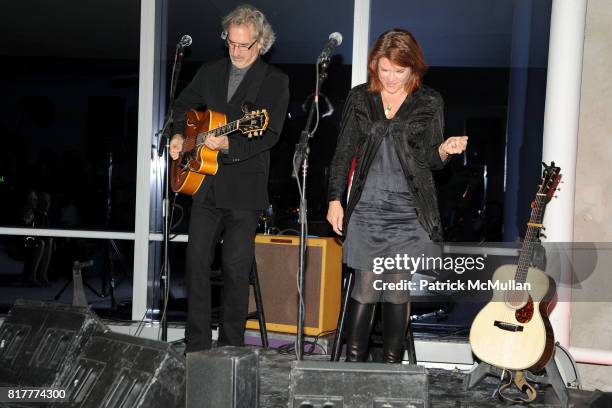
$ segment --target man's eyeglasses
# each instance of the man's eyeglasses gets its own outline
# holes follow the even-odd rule
[[[246,44],[244,44],[236,43],[228,39],[226,39],[226,46],[231,49],[237,48],[239,51],[243,51],[250,50],[257,42],[257,40],[253,41],[250,45]]]

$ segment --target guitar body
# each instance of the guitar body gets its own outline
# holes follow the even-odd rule
[[[479,359],[496,367],[512,370],[523,370],[540,371],[554,354],[554,335],[547,314],[548,306],[555,292],[555,282],[538,268],[528,267],[525,283],[531,284],[531,291],[494,291],[492,300],[481,310],[473,321],[470,333],[470,342],[473,352]],[[496,270],[491,281],[507,282],[515,279],[517,265],[503,265]]]
[[[227,121],[225,114],[209,110],[205,111],[200,111],[192,110],[187,113],[183,149],[178,159],[171,162],[171,187],[174,192],[191,195],[196,193],[204,181],[206,175],[215,175],[218,170],[218,166],[217,157],[219,152],[208,148],[202,145],[199,139],[199,134],[204,134],[210,130],[226,125]]]
[[[190,110],[186,115],[186,124],[183,147],[178,159],[172,161],[170,169],[170,186],[174,192],[192,195],[197,192],[207,176],[212,176],[216,174],[219,166],[217,161],[219,152],[208,148],[203,144],[206,137],[217,137],[226,135],[233,132],[239,131],[250,139],[254,136],[261,136],[269,124],[269,115],[265,109],[248,112],[241,118],[228,124],[225,114],[209,110],[203,111]]]

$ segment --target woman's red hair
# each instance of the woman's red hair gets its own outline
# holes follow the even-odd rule
[[[385,57],[394,64],[403,67],[409,67],[411,70],[411,77],[406,85],[406,92],[410,94],[422,85],[422,78],[427,69],[421,49],[413,35],[408,31],[401,29],[392,29],[381,34],[374,45],[369,55],[368,62],[368,70],[370,81],[368,90],[371,92],[382,92],[383,86],[378,76],[378,64],[380,59]]]

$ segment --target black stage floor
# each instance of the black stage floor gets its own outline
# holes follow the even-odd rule
[[[463,381],[466,376],[466,371],[452,371],[440,369],[428,369],[429,375],[429,388],[430,404],[431,408],[444,407],[476,407],[481,408],[518,406],[522,405],[501,402],[491,397],[498,384],[498,379],[491,376],[487,377],[472,390],[464,390]],[[294,355],[281,354],[277,351],[270,349],[266,350],[260,349],[260,407],[272,408],[287,407],[291,363],[296,359]],[[571,407],[612,407],[612,399],[610,395],[595,391],[581,391],[572,389],[570,393]],[[543,390],[538,390],[538,398],[528,407],[541,408],[549,408],[561,406],[551,387],[547,387]],[[305,360],[327,360],[328,356],[305,356]]]

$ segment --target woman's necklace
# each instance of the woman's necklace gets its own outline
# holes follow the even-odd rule
[[[392,105],[388,104],[385,108],[384,110],[385,116],[389,117],[390,114],[392,109]]]
[[[387,118],[389,119],[393,116],[391,115],[393,108],[393,104],[386,98],[381,94],[381,98],[383,99],[384,113]],[[407,96],[399,94],[394,97],[393,96],[393,100],[399,104],[395,105],[397,106],[401,105],[406,97]],[[391,97],[388,98],[391,99]]]

